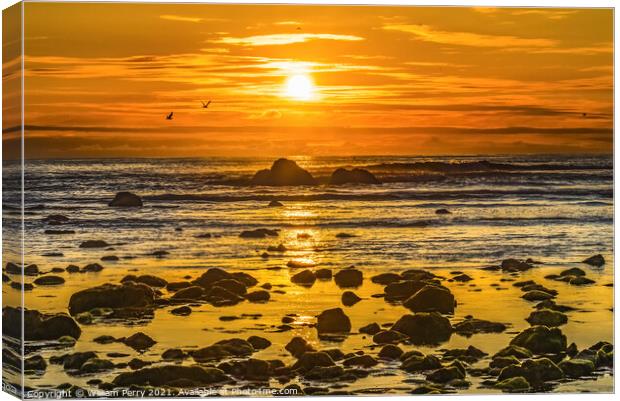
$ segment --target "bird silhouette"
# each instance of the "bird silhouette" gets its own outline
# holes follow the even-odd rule
[[[202,107],[206,109],[211,104],[211,100],[209,100],[209,101],[205,103],[204,101],[201,101],[202,105]]]
[[[170,112],[166,117],[167,120],[172,120],[173,118],[173,112]]]

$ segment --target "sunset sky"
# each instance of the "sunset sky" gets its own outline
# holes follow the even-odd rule
[[[613,117],[613,15],[610,9],[520,9],[397,7],[110,4],[25,4],[25,108],[27,157],[213,156],[384,155],[586,152],[612,152]],[[17,115],[10,110],[16,94],[4,92],[4,141],[10,149],[19,135]],[[17,46],[4,40],[5,53],[15,55]],[[17,61],[5,55],[4,69]],[[206,109],[201,101],[213,101]]]

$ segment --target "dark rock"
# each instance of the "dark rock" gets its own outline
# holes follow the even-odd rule
[[[441,368],[441,364],[439,360],[435,357],[431,355],[426,356],[418,352],[414,352],[416,353],[410,354],[406,353],[401,356],[402,363],[400,368],[411,373]]]
[[[282,244],[277,245],[279,246],[269,246],[267,249],[268,252],[278,252],[282,253],[287,251],[287,248]]]
[[[185,288],[181,289],[174,294],[171,298],[172,301],[179,301],[198,300],[202,298],[205,294],[204,288],[199,286],[192,286]]]
[[[378,355],[380,358],[385,359],[399,359],[402,354],[403,354],[403,350],[399,347],[395,345],[391,344],[386,344],[380,351]]]
[[[47,276],[38,277],[38,278],[34,280],[34,284],[41,286],[45,286],[60,285],[65,283],[65,279],[59,276],[49,275],[45,275]]]
[[[494,357],[489,365],[492,368],[498,368],[500,369],[510,365],[516,365],[520,364],[520,361],[515,356],[509,355],[511,356],[502,356]]]
[[[358,287],[362,285],[363,279],[363,275],[361,271],[354,269],[346,269],[338,272],[333,276],[337,285],[342,288]]]
[[[130,192],[118,192],[115,196],[113,200],[109,202],[108,206],[113,207],[142,207],[143,205],[142,199],[137,195]]]
[[[270,170],[264,170],[258,171],[250,181],[250,185],[261,186],[312,186],[317,185],[317,182],[311,174],[297,165],[296,162],[283,158],[275,161]]]
[[[118,261],[120,260],[118,256],[112,255],[108,255],[101,257],[100,261]]]
[[[101,335],[92,340],[95,341],[93,342],[100,344],[108,344],[113,343],[117,341],[113,336],[107,335]]]
[[[514,272],[525,271],[530,269],[534,267],[531,263],[527,263],[526,261],[515,259],[507,259],[502,261],[501,266],[502,270],[510,272]]]
[[[355,168],[351,170],[347,170],[343,168],[337,168],[332,174],[329,183],[331,185],[358,184],[380,184],[380,181],[371,173],[365,169]]]
[[[574,285],[586,285],[593,284],[596,282],[593,280],[583,276],[578,276],[580,277],[575,277],[570,280],[569,283],[569,284]]]
[[[409,280],[404,281],[394,282],[388,285],[384,288],[385,296],[386,301],[394,301],[405,300],[409,298],[426,285],[426,283],[421,281]]]
[[[343,365],[347,367],[353,366],[357,366],[365,368],[369,368],[374,366],[379,363],[371,356],[366,354],[366,355],[355,356],[348,358],[343,361]]]
[[[276,200],[272,200],[268,205],[268,207],[280,207],[285,206],[282,203]]]
[[[316,277],[314,273],[310,270],[306,269],[296,274],[291,277],[291,281],[296,284],[304,286],[312,286],[316,280]]]
[[[361,298],[351,291],[346,291],[342,294],[341,301],[344,306],[352,306],[361,301]]]
[[[576,378],[587,376],[591,375],[595,368],[594,362],[584,359],[568,359],[560,362],[558,366],[564,373],[567,377]]]
[[[261,239],[269,237],[276,237],[279,235],[278,230],[273,230],[263,228],[259,229],[242,231],[239,236],[241,237],[239,238],[254,238]]]
[[[106,284],[77,292],[72,295],[69,301],[69,312],[73,315],[83,312],[89,311],[95,308],[142,308],[151,307],[154,302],[154,293],[151,288],[143,284],[126,283],[122,285]]]
[[[476,333],[499,333],[505,331],[507,327],[503,323],[492,322],[484,320],[471,318],[465,320],[454,325],[454,330],[458,333],[462,335],[468,336],[472,335]]]
[[[142,283],[147,285],[151,287],[162,288],[167,286],[167,280],[151,275],[143,275],[139,276],[129,275],[124,277],[121,281],[122,284],[128,281],[132,281],[136,283]]]
[[[412,315],[404,315],[392,326],[392,330],[400,332],[409,336],[413,343],[424,344],[434,344],[449,340],[453,330],[449,320],[436,312],[427,313],[423,312]]]
[[[592,256],[582,261],[582,263],[588,264],[594,266],[599,267],[605,264],[605,260],[603,256],[601,254],[597,254],[597,255]]]
[[[381,327],[376,323],[372,323],[367,325],[360,328],[358,332],[371,335],[373,335],[381,331]]]
[[[268,291],[262,290],[258,290],[245,294],[244,298],[248,300],[248,301],[256,303],[263,303],[269,301],[270,297],[270,293]]]
[[[378,275],[371,277],[371,281],[374,283],[382,285],[387,285],[396,282],[400,281],[400,277],[398,274],[394,273],[383,273]]]
[[[352,238],[356,237],[356,235],[347,233],[338,233],[337,235],[336,233],[336,238],[345,239]]]
[[[82,268],[81,272],[99,272],[103,270],[103,266],[97,263],[93,263],[87,265]]]
[[[50,225],[61,225],[69,222],[70,220],[67,216],[57,214],[53,215],[49,215],[42,220]]]
[[[455,301],[454,297],[450,291],[447,288],[429,285],[426,285],[403,303],[404,306],[415,312],[429,312],[436,311],[442,313],[454,314]]]
[[[444,208],[445,209],[438,209],[434,212],[438,215],[445,215],[450,214],[452,213],[448,210]]]
[[[544,382],[556,380],[563,378],[564,374],[560,368],[548,358],[540,358],[538,359],[527,359],[520,365],[510,365],[503,368],[498,377],[498,381],[502,381],[506,379],[520,376],[525,378],[531,385],[538,386]]]
[[[547,309],[556,311],[561,312],[566,312],[575,310],[575,308],[569,306],[561,305],[556,304],[553,300],[544,300],[536,305],[535,308],[539,310],[542,309]]]
[[[294,357],[298,358],[306,352],[315,352],[315,350],[306,340],[301,337],[294,337],[284,348],[291,353]]]
[[[575,267],[576,268],[571,268],[560,272],[560,276],[585,276],[586,274],[587,273],[583,270]]]
[[[324,280],[330,280],[332,277],[332,271],[329,269],[319,269],[315,271],[315,275],[317,279]]]
[[[504,391],[511,392],[526,392],[531,388],[528,382],[525,378],[521,376],[516,376],[518,377],[514,377],[498,382],[493,386]]]
[[[443,360],[457,360],[469,363],[474,363],[482,358],[488,354],[479,349],[471,345],[464,349],[454,349],[446,350],[443,355]]]
[[[391,330],[386,330],[384,331],[380,331],[373,336],[373,342],[380,344],[398,343],[406,339],[407,337],[406,335],[397,331]]]
[[[180,349],[176,348],[177,349],[169,349],[163,352],[161,356],[163,360],[182,360],[188,357],[187,353],[186,353]]]
[[[204,288],[208,289],[216,283],[216,282],[221,280],[235,278],[231,274],[221,269],[217,268],[210,268],[198,278],[194,280],[194,284],[201,286]]]
[[[235,357],[245,357],[250,355],[256,351],[248,341],[238,338],[233,338],[231,339],[223,340],[211,345],[192,352],[191,355],[197,362],[205,362],[224,359],[224,358]]]
[[[566,337],[559,328],[549,328],[545,326],[533,326],[519,333],[510,343],[512,345],[516,345],[527,349],[536,354],[557,353],[565,351],[567,346]]]
[[[75,231],[73,230],[56,230],[48,229],[44,231],[45,234],[52,235],[66,235],[75,234]]]
[[[35,355],[30,357],[24,358],[24,365],[23,367],[24,371],[34,371],[43,372],[47,369],[47,364],[45,360],[41,355]]]
[[[349,333],[351,329],[351,321],[341,308],[333,308],[335,309],[324,310],[317,318],[317,323],[316,327],[319,335],[326,333]]]
[[[250,336],[247,340],[253,347],[256,350],[260,350],[265,349],[271,346],[271,342],[267,339],[262,337],[256,336]]]
[[[246,286],[237,280],[235,279],[224,279],[216,282],[214,285],[223,288],[232,293],[238,295],[243,296],[247,291]]]
[[[81,374],[89,374],[103,372],[111,370],[115,368],[115,364],[111,361],[98,358],[89,359],[80,367],[79,372]]]
[[[457,275],[452,278],[454,281],[461,282],[467,282],[473,280],[469,275],[465,274],[460,274],[458,275]]]
[[[436,370],[431,373],[426,377],[428,381],[439,383],[446,383],[452,380],[459,379],[464,379],[465,375],[458,367],[454,366],[450,366],[448,367],[444,367]]]
[[[23,313],[23,324],[24,328],[23,339],[28,341],[51,340],[57,340],[64,336],[69,336],[78,340],[81,334],[81,330],[77,323],[69,316],[63,313],[55,314],[44,314],[36,310],[32,310],[5,306],[2,312],[3,330],[3,334],[16,338],[22,338],[22,311]]]
[[[175,308],[170,311],[173,315],[182,316],[187,316],[191,314],[192,313],[192,309],[188,306],[180,306],[182,307]]]
[[[192,283],[186,281],[183,281],[179,282],[175,282],[169,283],[166,285],[166,289],[171,292],[175,292],[192,286]]]
[[[308,372],[317,367],[327,367],[336,365],[328,354],[324,352],[316,352],[308,351],[301,354],[301,355],[296,363],[291,367],[295,370],[304,372]]]
[[[523,359],[532,357],[532,352],[528,349],[515,345],[509,345],[496,353],[492,358],[502,357],[506,357],[513,356],[519,359]]]
[[[156,386],[187,387],[192,388],[198,386],[210,385],[228,382],[229,378],[220,369],[209,367],[174,365],[166,365],[149,368],[145,368],[131,372],[124,372],[115,377],[112,382],[116,386],[124,387],[137,386],[143,386],[147,385]]]
[[[79,246],[79,248],[102,248],[110,246],[106,241],[100,240],[89,240],[82,242]]]
[[[138,351],[144,351],[156,344],[156,341],[147,335],[141,332],[139,332],[121,340],[124,344]]]
[[[78,273],[80,270],[79,266],[73,265],[69,265],[64,269],[69,273]]]
[[[541,301],[550,299],[554,297],[553,295],[543,291],[537,290],[532,290],[534,291],[529,291],[524,294],[521,298],[525,299],[529,301]]]
[[[568,317],[563,313],[547,309],[540,309],[542,310],[533,311],[526,320],[532,325],[542,325],[550,327],[554,327],[562,325],[568,323]]]

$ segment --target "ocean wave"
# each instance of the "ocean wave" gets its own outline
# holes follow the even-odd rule
[[[369,169],[394,170],[427,171],[446,173],[471,172],[498,171],[525,171],[574,170],[589,170],[612,169],[612,165],[602,164],[574,164],[552,163],[528,164],[516,164],[492,162],[485,160],[470,162],[423,162],[401,163],[383,163],[365,166]]]

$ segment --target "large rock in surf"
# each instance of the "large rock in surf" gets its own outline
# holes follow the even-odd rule
[[[538,325],[540,326],[533,326],[523,331],[513,338],[510,344],[525,348],[536,354],[557,353],[567,350],[567,339],[560,329],[556,328],[552,328]]]
[[[347,170],[343,168],[339,168],[332,173],[329,183],[331,185],[358,184],[380,184],[380,181],[371,173],[365,169],[355,168],[351,170]]]
[[[139,283],[128,282],[121,285],[107,284],[87,289],[74,293],[69,300],[69,311],[71,315],[75,315],[79,313],[89,311],[96,308],[110,308],[114,309],[125,308],[144,308],[151,307],[154,303],[155,293],[149,286]]]
[[[431,285],[426,285],[403,303],[403,305],[414,312],[429,312],[436,311],[442,313],[454,314],[454,308],[456,303],[453,295],[447,288]]]
[[[298,166],[296,162],[283,158],[282,158],[275,161],[270,169],[261,170],[256,173],[250,182],[251,185],[260,186],[312,186],[317,185],[316,179],[307,171]]]
[[[528,359],[519,365],[509,365],[503,368],[498,377],[498,381],[500,382],[513,377],[524,377],[528,383],[537,386],[545,382],[561,379],[564,377],[564,373],[554,362],[547,358],[540,358],[536,359]]]
[[[129,192],[120,192],[115,195],[113,201],[109,202],[108,206],[113,207],[142,207],[143,205],[142,199],[137,195],[133,193]]]
[[[335,309],[324,310],[317,318],[317,325],[316,327],[319,334],[327,333],[349,333],[351,329],[351,321],[341,308],[333,308]]]
[[[79,338],[81,334],[81,329],[73,318],[63,313],[55,314],[44,314],[36,310],[31,310],[6,306],[3,310],[2,316],[3,334],[16,338],[22,338],[22,312],[23,310],[24,339],[36,341],[41,340],[55,340],[65,336],[69,336],[75,339]]]
[[[345,269],[338,272],[334,275],[334,279],[337,285],[342,288],[358,287],[362,285],[363,279],[363,273],[356,269]]]
[[[452,334],[453,330],[449,320],[437,312],[427,313],[424,312],[413,315],[403,315],[390,329],[399,332],[409,336],[413,343],[422,344],[436,344],[448,340]]]
[[[601,254],[597,254],[597,255],[592,256],[582,261],[582,263],[589,264],[589,265],[599,267],[605,264],[605,260],[603,256]]]
[[[210,367],[171,365],[167,365],[157,367],[145,368],[132,372],[126,372],[122,373],[113,379],[113,384],[120,387],[141,386],[149,385],[154,386],[187,387],[194,387],[226,382],[230,380],[220,369]]]

